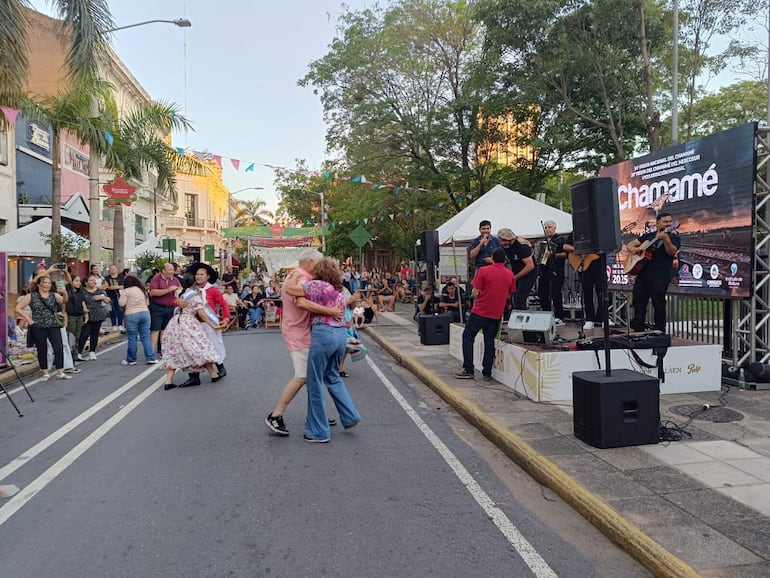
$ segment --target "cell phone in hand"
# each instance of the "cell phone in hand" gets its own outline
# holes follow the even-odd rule
[[[66,270],[67,266],[67,264],[65,263],[59,263],[55,266],[60,270]]]

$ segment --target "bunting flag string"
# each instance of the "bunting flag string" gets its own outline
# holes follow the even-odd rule
[[[0,110],[3,114],[10,125],[14,125],[17,118],[20,112],[20,110],[9,107],[8,106],[0,105]]]

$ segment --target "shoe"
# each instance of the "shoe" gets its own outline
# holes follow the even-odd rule
[[[226,367],[222,364],[217,364],[216,367],[217,367],[218,375],[218,379],[220,379],[224,378],[227,374]]]
[[[616,325],[614,321],[610,320],[609,320],[606,322],[609,327],[615,327]]]
[[[289,436],[289,431],[285,426],[283,418],[281,415],[277,416],[273,416],[272,413],[266,417],[265,422],[266,426],[275,434],[279,436]]]
[[[164,390],[167,391],[171,389],[179,387],[174,383],[172,382],[173,383],[168,383],[164,384]]]
[[[328,420],[329,426],[331,426],[332,427],[337,425],[337,420],[333,418],[329,418]]]
[[[583,325],[583,330],[590,330],[594,329],[595,325],[596,324],[592,321],[585,321]]]
[[[201,384],[200,377],[198,373],[188,373],[189,378],[177,387],[181,388],[195,386],[200,386]]]
[[[461,370],[454,373],[454,376],[459,379],[471,379],[475,378],[473,373],[469,373],[464,370]]]
[[[90,352],[88,358],[90,360],[96,360],[97,358],[96,354],[94,352]]]
[[[339,374],[340,377],[344,377],[345,378],[349,377],[349,375],[348,373],[344,371],[340,371]]]
[[[44,382],[49,380],[50,378],[50,374],[44,374],[40,377],[40,381],[44,381]]]
[[[327,443],[331,440],[327,438],[325,439],[321,439],[311,438],[306,435],[303,435],[304,442],[305,441],[309,443]]]
[[[146,364],[153,365],[158,364],[158,360],[157,359],[153,359],[151,360],[147,360]]]
[[[360,423],[360,419],[348,425],[343,426],[346,431],[355,427]]]
[[[68,373],[63,373],[61,374],[57,374],[56,378],[63,380],[69,380],[73,379],[71,375],[66,374]]]
[[[119,330],[121,334],[125,334],[126,332],[125,327],[121,326],[120,325]]]
[[[137,365],[137,362],[135,361],[128,361],[124,359],[125,360],[121,360],[121,365],[128,366],[132,366]]]
[[[82,355],[80,353],[76,355],[76,360],[79,361],[87,361],[87,358]]]
[[[556,318],[554,322],[554,325],[557,326],[561,326],[565,325],[565,323],[562,319],[558,318]]]
[[[490,375],[482,375],[482,380],[485,382],[492,382],[493,380],[492,376]]]
[[[248,321],[244,324],[243,328],[244,330],[248,330],[251,325],[251,323],[252,322]]]
[[[64,372],[67,373],[72,373],[76,374],[81,372],[82,370],[78,368],[74,367],[73,368],[65,369]]]

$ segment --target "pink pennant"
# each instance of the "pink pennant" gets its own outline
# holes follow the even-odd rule
[[[231,161],[231,163],[235,169],[235,170],[239,170],[240,160],[236,159],[230,159]]]
[[[0,105],[0,111],[2,111],[9,124],[13,125],[20,111],[18,109],[14,109],[10,107]]]
[[[222,166],[222,157],[219,155],[212,155],[212,158],[215,163],[221,168]]]

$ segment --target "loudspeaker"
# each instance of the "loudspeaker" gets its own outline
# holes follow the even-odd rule
[[[645,374],[625,369],[614,370],[611,376],[607,376],[605,371],[573,372],[573,421],[575,437],[594,447],[607,448],[649,444],[657,444],[659,440],[660,411],[659,406],[659,380]]]
[[[577,254],[612,252],[618,252],[622,245],[618,198],[617,197],[617,182],[614,178],[600,177],[586,180],[572,185],[570,190],[571,194],[573,230],[573,245]]]
[[[420,244],[418,250],[418,256],[424,261],[430,263],[439,263],[439,247],[438,230],[425,230],[420,233]]]
[[[550,311],[513,310],[510,315],[507,326],[509,330],[508,335],[513,342],[524,343],[532,343],[549,344],[553,343],[556,333],[554,324],[555,320],[554,313]]]
[[[442,314],[436,315],[427,315],[418,317],[421,344],[426,345],[440,345],[449,344],[450,340],[449,332],[449,328],[451,321],[451,316]]]

